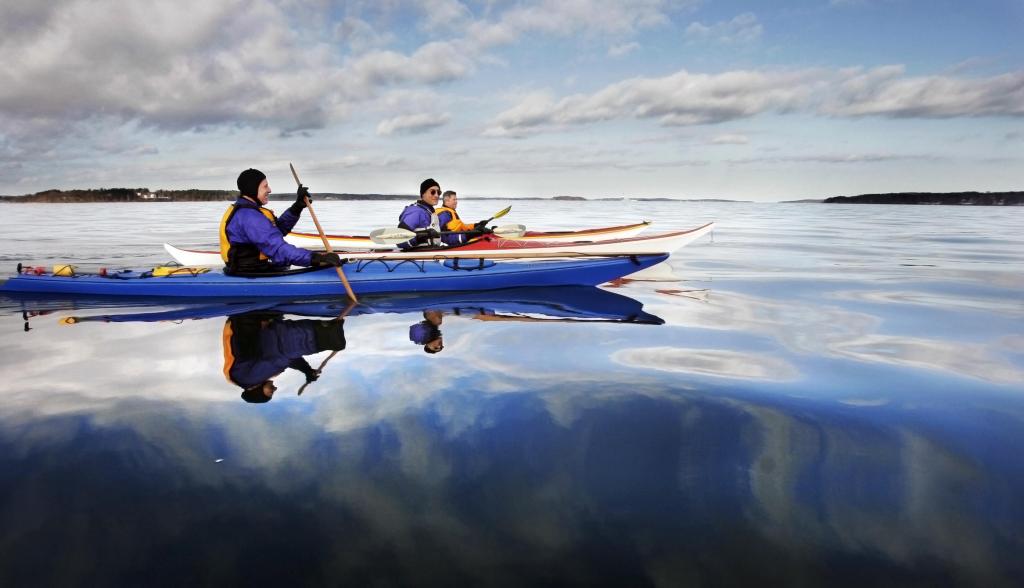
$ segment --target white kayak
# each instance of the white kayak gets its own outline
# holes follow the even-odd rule
[[[629,238],[637,236],[650,225],[652,221],[643,221],[635,224],[570,231],[558,231],[552,232],[530,231],[514,239],[521,241],[532,242],[559,242],[559,243]],[[346,250],[379,248],[378,244],[374,243],[369,236],[334,235],[328,234],[327,238],[332,248]],[[295,246],[315,250],[323,249],[322,240],[317,233],[292,232],[285,236],[285,241]]]
[[[491,235],[458,247],[422,247],[406,251],[393,248],[380,248],[373,250],[334,250],[341,258],[349,260],[430,260],[456,258],[491,259],[529,259],[563,257],[671,253],[712,231],[714,227],[714,222],[693,229],[631,238],[566,243],[534,242],[502,238]],[[164,248],[178,264],[189,266],[201,266],[218,267],[223,265],[219,252],[183,249],[165,243]]]

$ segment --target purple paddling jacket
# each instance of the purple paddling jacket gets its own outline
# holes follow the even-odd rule
[[[404,208],[400,214],[398,227],[408,230],[413,231],[430,227],[434,210],[431,206],[420,199]],[[403,249],[406,249],[414,247],[427,241],[418,237],[397,246]]]
[[[277,220],[276,226],[258,210],[259,206],[244,197],[240,197],[235,203],[237,210],[228,223],[225,231],[229,242],[233,244],[253,244],[277,266],[286,267],[290,265],[307,266],[312,265],[312,252],[289,244],[284,241],[283,236],[289,233],[299,220],[301,210],[297,213],[291,208],[287,209]]]
[[[332,324],[328,321],[307,319],[295,320],[281,319],[258,314],[253,316],[239,315],[228,319],[234,330],[229,343],[233,362],[227,367],[226,372],[231,381],[242,388],[248,388],[273,378],[289,367],[308,375],[315,372],[303,356],[314,354],[327,349],[345,349],[342,323]],[[333,344],[324,339],[334,339]],[[328,331],[334,331],[328,335],[324,335]]]

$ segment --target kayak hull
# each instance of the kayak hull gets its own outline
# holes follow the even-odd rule
[[[325,300],[307,299],[300,301],[264,297],[251,301],[240,300],[162,299],[90,298],[86,297],[67,298],[50,295],[18,294],[9,296],[14,299],[17,309],[35,314],[48,314],[58,311],[72,311],[89,313],[61,318],[62,324],[95,323],[159,322],[209,319],[255,312],[271,312],[308,317],[335,318],[344,313],[348,317],[370,314],[418,314],[429,310],[442,311],[447,314],[498,320],[520,320],[526,322],[561,321],[593,321],[647,324],[663,324],[664,320],[643,311],[643,304],[635,299],[613,292],[590,286],[519,288],[463,292],[437,292],[363,296],[359,305],[349,308],[348,301],[332,297]],[[140,307],[158,309],[138,311]]]
[[[594,286],[641,270],[666,260],[667,254],[650,255],[598,257],[520,262],[493,262],[484,260],[412,261],[390,261],[368,260],[344,265],[345,274],[355,293],[360,295],[417,292],[484,290],[521,287]],[[328,296],[344,296],[345,292],[335,269],[329,267],[271,277],[245,277],[229,276],[218,270],[203,273],[156,277],[147,276],[145,272],[125,271],[105,276],[86,274],[72,276],[26,273],[17,274],[0,286],[1,292],[26,292],[94,296],[117,296],[181,298],[243,298],[265,296],[300,298]]]
[[[419,248],[407,251],[397,250],[356,251],[334,250],[342,258],[353,260],[384,259],[388,260],[458,258],[518,259],[584,255],[621,255],[671,253],[713,231],[714,223],[708,223],[697,228],[649,236],[566,243],[527,241],[508,239],[491,236],[459,247],[443,248]],[[219,252],[187,250],[164,244],[165,249],[177,263],[189,266],[218,267],[224,266]]]
[[[536,231],[530,231],[514,240],[529,242],[556,242],[563,243],[636,237],[650,225],[652,221],[645,221],[635,224],[571,231],[542,232]],[[333,248],[344,249],[374,249],[380,247],[367,236],[332,235],[328,234],[327,238]],[[323,245],[320,235],[315,233],[291,232],[285,238],[286,242],[299,247],[316,250],[323,249]]]

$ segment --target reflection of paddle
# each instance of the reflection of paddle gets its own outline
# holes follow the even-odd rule
[[[357,304],[355,300],[353,299],[342,312],[336,320],[343,320]],[[319,376],[326,365],[340,350],[334,350],[319,366],[316,371],[319,378]],[[299,389],[297,395],[301,395],[305,389],[312,382],[307,380]]]
[[[318,377],[327,363],[341,350],[335,350],[324,360],[316,371]],[[301,396],[307,386],[315,380],[304,382],[304,384],[298,389],[297,395]]]
[[[333,252],[332,248],[316,216],[308,197],[304,197],[305,204],[308,209],[319,235],[327,252]],[[336,269],[348,295],[352,302],[358,302],[356,297],[341,267],[337,265]],[[292,174],[299,188],[301,188],[302,184],[293,165],[289,163]]]
[[[396,245],[410,240],[415,237],[418,233],[400,228],[381,228],[373,230],[369,233],[369,237],[375,244],[390,245]],[[496,236],[508,239],[514,239],[522,237],[526,231],[526,226],[519,224],[511,224],[495,227],[492,232]],[[441,231],[438,233],[442,235],[451,234],[457,234],[478,233],[474,230],[468,231]]]

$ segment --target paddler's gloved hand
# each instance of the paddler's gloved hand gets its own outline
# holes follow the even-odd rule
[[[416,243],[421,244],[426,243],[433,239],[440,239],[440,233],[434,229],[428,228],[423,229],[416,230]]]
[[[488,221],[484,220],[477,222],[474,226],[474,231],[485,233],[492,233],[493,231],[486,226]]]
[[[309,383],[317,380],[320,375],[319,371],[314,369],[302,356],[289,362],[288,367],[295,369],[301,372],[305,375],[306,382]]]
[[[343,264],[340,258],[336,253],[330,252],[314,252],[311,259],[313,266],[332,266],[337,267]]]
[[[296,201],[290,207],[291,211],[296,214],[300,214],[302,210],[306,207],[306,199],[308,198],[311,203],[312,200],[307,187],[300,185],[297,191]]]

